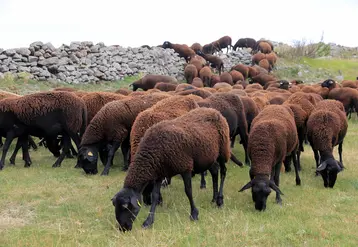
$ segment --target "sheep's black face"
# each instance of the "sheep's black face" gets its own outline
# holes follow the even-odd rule
[[[77,166],[82,167],[86,174],[97,174],[98,172],[97,166],[98,154],[98,150],[95,148],[85,147],[81,147],[83,148],[80,148],[78,156]]]
[[[321,87],[325,87],[330,88],[335,85],[335,81],[331,79],[327,79],[329,80],[325,80],[321,85]]]
[[[281,80],[279,84],[279,88],[287,90],[291,87],[291,83],[285,80]]]
[[[170,42],[166,41],[165,41],[162,46],[162,48],[166,48],[164,49],[169,48],[170,48]]]
[[[259,181],[252,186],[252,197],[255,204],[255,209],[260,211],[264,211],[266,209],[266,205],[267,199],[269,195],[271,192],[271,190],[269,186],[269,181]]]
[[[140,198],[140,194],[136,192],[132,189],[126,188],[124,188],[116,194],[112,199],[112,202],[115,208],[115,211],[116,219],[119,224],[119,230],[122,231],[130,231],[132,228],[133,223],[137,216],[140,210],[141,205],[139,200]]]
[[[335,184],[337,178],[337,174],[341,171],[342,171],[343,167],[341,163],[331,158],[322,163],[317,169],[317,170],[321,175],[323,179],[324,185],[324,187],[328,187],[333,188]]]

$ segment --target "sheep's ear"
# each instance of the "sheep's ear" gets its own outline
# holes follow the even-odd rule
[[[283,195],[284,195],[274,182],[274,181],[271,180],[269,184],[270,185],[270,189],[271,187],[275,192],[280,194]]]
[[[140,209],[141,205],[141,204],[139,200],[136,196],[132,196],[131,199],[131,203],[134,208]]]
[[[252,187],[252,181],[249,182],[239,190],[239,192],[243,192],[243,191],[248,189]]]
[[[113,206],[115,206],[116,195],[111,199]]]
[[[325,161],[317,167],[316,171],[320,172],[326,169],[327,165],[327,162]]]

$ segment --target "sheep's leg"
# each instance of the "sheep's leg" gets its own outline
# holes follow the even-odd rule
[[[291,170],[291,156],[286,156],[284,162],[285,172],[290,172]]]
[[[231,146],[230,144],[231,148],[234,148],[235,141],[236,137],[236,135],[235,135],[231,137]]]
[[[102,173],[100,174],[103,175],[108,175],[110,167],[113,162],[114,155],[116,151],[117,151],[120,146],[120,142],[114,142],[108,153],[108,159],[104,169]]]
[[[161,180],[157,180],[154,184],[151,197],[152,203],[149,214],[147,218],[142,225],[143,228],[147,228],[151,226],[154,222],[154,216],[156,207],[159,202],[160,192],[161,184]]]
[[[206,183],[205,176],[204,172],[202,173],[201,174],[201,178],[200,187],[201,189],[205,189],[206,187]]]
[[[144,204],[146,205],[150,205],[152,204],[151,195],[152,192],[154,187],[154,183],[152,181],[148,183],[145,187],[142,193],[143,199]]]
[[[192,195],[192,185],[191,176],[191,172],[188,172],[181,174],[183,179],[185,188],[185,192],[188,198],[190,203],[191,211],[190,219],[193,220],[198,220],[198,216],[199,212],[194,203]]]
[[[71,139],[67,134],[63,134],[62,139],[63,137],[63,146],[62,151],[60,155],[56,161],[53,165],[52,167],[60,167],[62,162],[64,159],[66,155],[69,151],[70,147]]]
[[[281,162],[279,163],[277,163],[273,169],[274,170],[273,175],[272,177],[271,175],[271,180],[273,177],[273,180],[277,187],[279,187],[279,181],[281,166],[282,165]],[[277,204],[282,205],[282,200],[279,192],[276,192],[276,200]]]
[[[299,176],[299,169],[298,164],[299,164],[296,154],[297,151],[293,151],[295,152],[292,152],[291,156],[292,158],[295,170],[296,181],[296,185],[301,185],[301,180]]]
[[[224,196],[223,195],[223,191],[224,183],[226,175],[227,167],[226,169],[225,162],[221,160],[219,161],[220,169],[220,185],[219,194],[217,198],[217,206],[220,207],[222,206],[224,202],[223,201]]]
[[[123,169],[121,170],[125,171],[128,170],[129,165],[129,161],[130,147],[129,136],[126,138],[127,139],[123,141],[121,145],[121,149],[123,156]]]
[[[230,160],[232,161],[236,164],[241,167],[243,166],[242,162],[238,160],[232,152],[230,152]]]
[[[11,144],[14,138],[14,133],[12,132],[8,132],[6,136],[6,139],[4,144],[3,149],[2,155],[0,163],[0,170],[2,170],[4,166],[5,162],[6,155]]]
[[[314,154],[314,156],[316,164],[316,168],[318,168],[320,164],[320,158],[318,150],[313,150]],[[315,173],[317,177],[319,175],[320,174],[316,171]]]
[[[32,137],[29,135],[28,138],[29,145],[34,149],[32,150],[37,150],[38,147],[37,146]]]
[[[343,140],[340,144],[339,142],[338,149],[340,162],[342,165],[343,167],[342,153]]]
[[[30,166],[32,163],[29,153],[29,149],[28,142],[30,136],[26,136],[23,138],[21,137],[19,137],[19,139],[21,138],[22,148],[22,153],[23,159],[25,163],[24,167],[30,167]]]
[[[218,193],[218,175],[219,167],[217,163],[215,162],[210,168],[209,170],[212,176],[213,190],[213,197],[212,202],[216,202],[217,201]]]
[[[108,159],[108,151],[103,149],[100,149],[99,152],[100,159],[103,165],[105,165],[107,163]]]
[[[10,160],[9,160],[11,165],[15,165],[15,162],[17,154],[19,150],[23,145],[22,141],[21,141],[20,137],[19,137],[16,143],[16,145],[12,155],[10,158]],[[27,145],[27,143],[24,144]]]

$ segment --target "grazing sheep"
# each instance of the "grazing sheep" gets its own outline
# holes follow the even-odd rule
[[[249,66],[248,68],[249,70],[248,74],[248,78],[251,78],[259,74],[260,74],[260,72],[257,67],[253,66]]]
[[[202,81],[203,81],[204,85],[204,86],[209,87],[211,86],[211,78],[213,74],[210,67],[208,66],[206,66],[202,68],[199,72],[199,76]]]
[[[76,88],[66,87],[60,87],[58,88],[54,88],[53,91],[62,91],[73,92],[78,90]]]
[[[109,102],[126,98],[127,97],[119,94],[106,92],[90,92],[82,97],[82,99],[85,103],[87,108],[87,123],[91,123],[90,122],[97,113],[103,106]]]
[[[272,68],[268,60],[266,58],[261,60],[260,61],[258,65],[263,68],[269,72],[273,69]]]
[[[124,170],[128,168],[129,152],[129,138],[130,130],[135,119],[140,112],[150,107],[159,101],[170,96],[164,93],[155,93],[146,95],[134,97],[129,97],[125,99],[111,102],[107,104],[97,113],[88,126],[82,138],[76,167],[82,167],[87,174],[97,174],[97,167],[98,153],[103,164],[105,164],[105,167],[101,175],[108,175],[110,167],[113,162],[113,158],[116,151],[120,146],[124,157]]]
[[[260,113],[266,106],[270,105],[270,104],[269,100],[266,97],[260,96],[253,96],[252,99],[255,103]]]
[[[228,123],[230,131],[231,147],[235,146],[234,145],[236,136],[239,135],[243,146],[245,151],[245,162],[248,166],[250,163],[247,153],[247,138],[248,134],[247,129],[247,123],[243,104],[239,96],[231,93],[216,93],[209,97],[198,102],[199,107],[206,107],[215,109],[219,111],[224,116]],[[240,166],[242,165],[241,162],[237,162],[236,156],[230,155],[233,161]]]
[[[178,81],[174,78],[170,76],[160,75],[145,75],[145,76],[138,80],[130,84],[129,87],[131,86],[133,87],[133,91],[135,91],[139,88],[143,89],[145,91],[149,90],[154,88],[157,82],[176,82]]]
[[[197,43],[193,43],[191,47],[190,48],[196,53],[198,51],[203,51],[203,46],[202,48],[201,44]]]
[[[234,85],[232,76],[231,75],[229,72],[223,72],[220,76],[220,80],[221,82],[225,82],[231,85]]]
[[[191,48],[184,44],[172,44],[171,42],[167,41],[165,41],[162,46],[164,49],[171,48],[169,49],[174,49],[175,52],[179,54],[179,57],[182,57],[186,60],[187,64],[191,57],[196,55],[195,51],[191,49]]]
[[[267,82],[271,81],[275,81],[276,79],[276,77],[272,75],[264,74],[261,73],[253,77],[252,78],[253,83],[257,82],[258,83],[262,85],[263,87]]]
[[[18,137],[23,149],[23,153],[25,162],[25,167],[30,167],[31,161],[28,151],[28,135],[48,138],[47,146],[57,145],[57,136],[62,134],[63,142],[63,151],[52,167],[59,167],[70,147],[72,138],[78,148],[81,137],[86,127],[87,112],[85,102],[70,92],[54,91],[52,92],[46,92],[30,94],[20,97],[13,97],[4,99],[0,101],[0,123],[1,135],[6,136],[6,140],[3,149],[2,157],[0,163],[0,170],[3,168],[7,152],[12,141],[16,137]]]
[[[196,55],[192,57],[191,58],[189,62],[189,64],[191,64],[195,66],[198,72],[199,70],[200,72],[201,68],[203,68],[207,63],[207,61],[202,57],[198,55]]]
[[[154,215],[156,207],[159,201],[161,184],[164,177],[172,177],[178,174],[182,176],[184,182],[186,194],[190,202],[191,209],[190,218],[193,220],[198,220],[198,210],[193,202],[191,180],[192,174],[201,173],[207,170],[211,172],[213,179],[213,201],[219,206],[223,206],[223,190],[226,173],[226,168],[225,164],[228,160],[230,156],[230,151],[229,128],[225,119],[217,110],[205,108],[197,108],[175,119],[163,121],[149,128],[141,141],[137,152],[126,176],[123,187],[112,199],[115,210],[116,218],[119,224],[119,230],[124,231],[131,230],[133,222],[140,211],[141,192],[148,183],[154,182],[152,194],[152,204],[150,212],[142,226],[146,228],[150,227],[154,221]],[[217,165],[212,164],[216,162],[219,164],[221,177],[220,188],[218,191],[218,170]],[[173,139],[176,144],[173,146]]]
[[[237,71],[241,73],[243,76],[245,78],[241,80],[246,80],[248,78],[249,74],[249,67],[243,64],[238,64],[236,65],[231,68],[231,72],[233,71]]]
[[[196,66],[192,64],[187,64],[187,65],[184,70],[184,76],[185,78],[187,83],[190,84],[191,84],[194,78],[198,76],[198,71]]]
[[[271,67],[271,68],[275,68],[274,67],[277,61],[277,55],[273,52],[270,53],[265,55],[265,57],[268,61]]]
[[[220,75],[224,68],[224,64],[222,59],[220,57],[208,54],[206,54],[200,51],[199,50],[197,54],[201,56],[210,63],[211,67],[216,68],[218,71],[219,75]]]
[[[260,51],[261,53],[268,54],[272,52],[272,49],[270,44],[266,42],[259,42],[258,46],[257,47],[257,51]]]
[[[253,121],[248,144],[248,150],[251,161],[251,168],[249,173],[251,181],[241,188],[240,192],[252,187],[252,198],[255,203],[255,209],[261,211],[266,209],[266,202],[272,188],[276,193],[276,202],[282,205],[281,193],[279,186],[279,176],[282,163],[287,156],[292,156],[295,165],[296,177],[296,185],[300,185],[301,182],[299,176],[296,161],[296,152],[298,144],[298,140],[293,112],[288,107],[277,105],[270,105],[260,112]]]
[[[166,92],[175,91],[177,86],[178,86],[178,83],[166,82],[159,82],[155,85],[154,89],[157,89],[163,92]]]
[[[333,188],[337,178],[337,174],[344,168],[342,158],[342,149],[343,141],[347,131],[348,125],[344,110],[343,104],[341,102],[333,100],[323,100],[316,105],[316,107],[309,117],[307,124],[307,138],[313,150],[316,163],[317,170],[321,175],[323,179],[325,187]],[[333,154],[333,148],[338,144],[338,149],[340,161],[335,160]]]
[[[238,40],[233,47],[233,49],[235,52],[237,48],[251,48],[253,50],[255,48],[256,44],[256,40],[252,38],[242,38]]]
[[[211,76],[211,80],[210,85],[212,88],[216,83],[220,82],[220,76],[219,75],[214,74]]]
[[[204,87],[203,81],[198,77],[195,77],[192,81],[191,85],[197,87],[197,88],[201,88]]]
[[[253,55],[251,59],[252,59],[252,65],[259,64],[259,63],[261,60],[266,58],[266,55],[263,53],[257,53]]]
[[[227,48],[227,54],[229,50],[229,48],[233,48],[232,44],[232,40],[230,36],[224,36],[222,37],[216,41],[218,44],[219,51],[220,51],[225,48]]]
[[[220,50],[217,49],[219,49],[218,45],[214,43],[209,43],[211,44],[207,44],[203,46],[202,52],[205,54],[212,54]],[[196,53],[198,54],[197,51]]]

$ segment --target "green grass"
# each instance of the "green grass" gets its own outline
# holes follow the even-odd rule
[[[131,232],[125,234],[118,231],[113,207],[110,199],[121,189],[125,175],[121,170],[122,160],[118,153],[108,177],[98,176],[86,176],[82,170],[74,169],[76,161],[72,159],[66,159],[60,168],[51,168],[56,159],[42,148],[31,152],[33,166],[24,169],[20,154],[13,168],[7,164],[0,174],[0,246],[177,246],[356,246],[358,242],[358,218],[357,214],[358,204],[358,171],[356,153],[358,142],[358,120],[356,116],[349,122],[349,130],[343,147],[344,163],[347,169],[340,173],[334,189],[324,189],[322,178],[314,176],[314,161],[312,152],[309,146],[305,146],[305,151],[302,156],[303,171],[301,172],[302,186],[295,186],[294,172],[281,174],[281,182],[280,187],[284,194],[282,206],[276,205],[274,193],[269,196],[266,212],[255,212],[250,191],[238,192],[241,187],[248,182],[248,167],[240,168],[231,163],[227,164],[228,169],[224,192],[224,207],[219,209],[211,203],[212,189],[210,176],[207,176],[207,190],[199,190],[199,176],[193,177],[193,189],[194,199],[199,211],[199,222],[189,221],[189,203],[185,195],[183,183],[180,177],[175,177],[169,187],[162,190],[164,201],[163,205],[157,208],[155,223],[151,229],[143,230],[141,226],[149,211],[148,207],[142,208]],[[242,146],[236,145],[234,152],[243,160]]]

